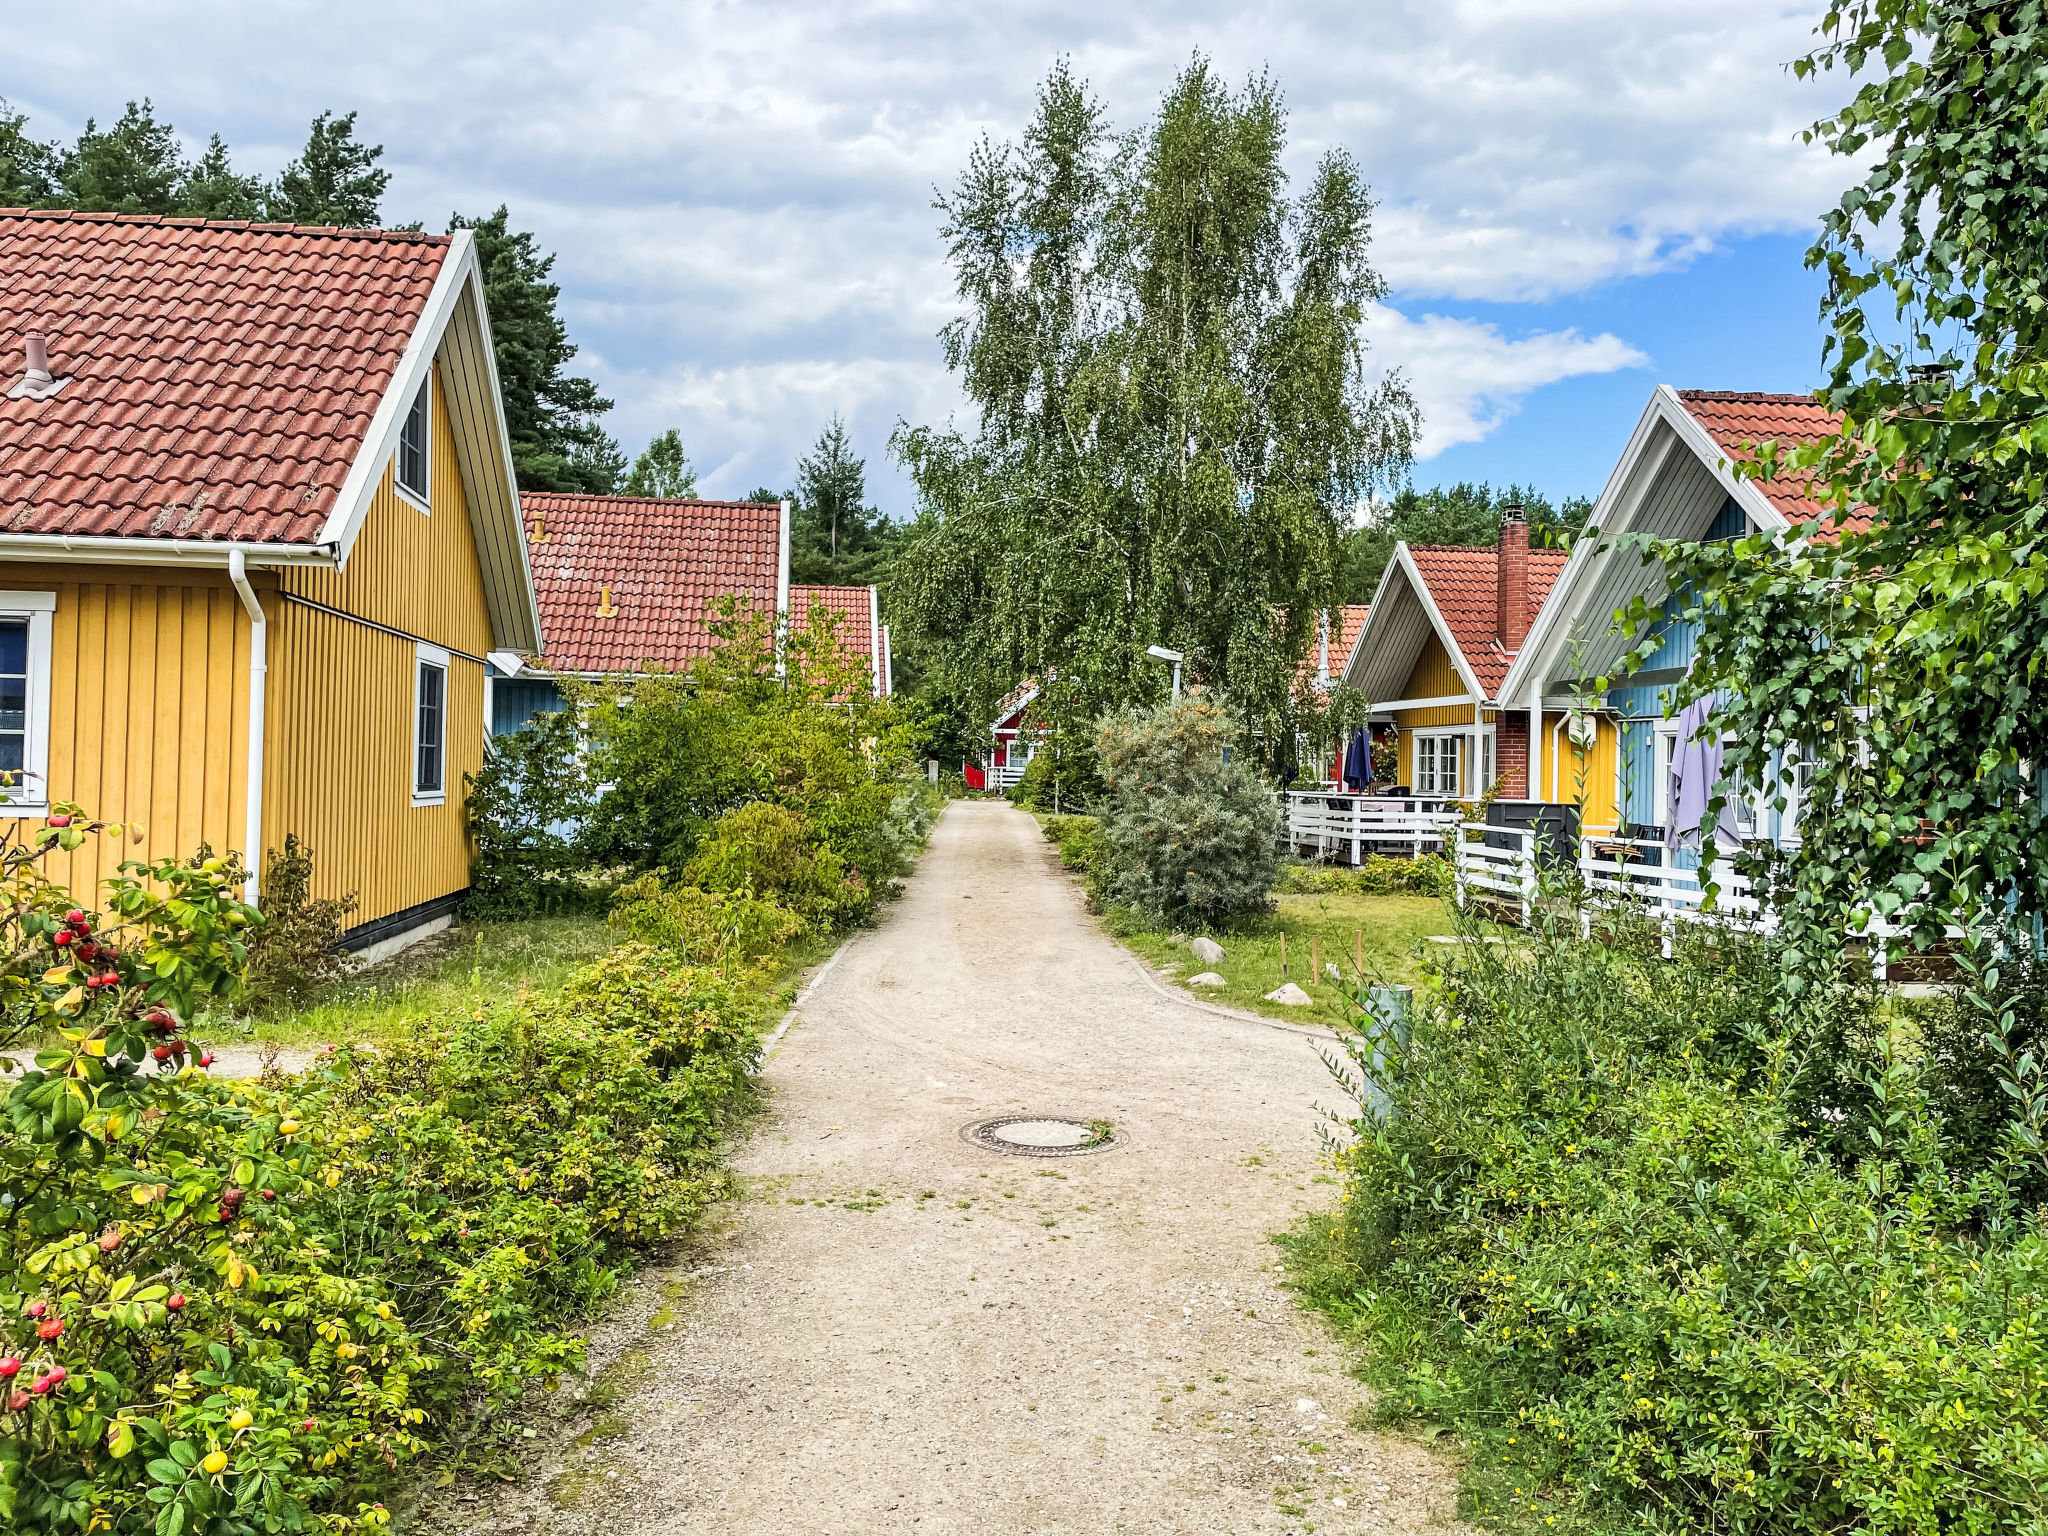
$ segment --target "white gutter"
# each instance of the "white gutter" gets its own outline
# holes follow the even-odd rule
[[[168,539],[140,536],[123,537],[0,533],[0,559],[213,567],[233,566],[234,561],[251,557],[265,565],[334,566],[337,552],[331,545]]]
[[[254,905],[259,899],[262,861],[262,805],[264,774],[265,705],[267,674],[267,624],[261,604],[247,578],[245,553],[238,547],[229,552],[228,575],[250,617],[251,629],[244,847],[247,870],[244,899]]]

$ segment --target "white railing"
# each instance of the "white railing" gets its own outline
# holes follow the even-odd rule
[[[1314,846],[1318,857],[1343,856],[1360,865],[1368,852],[1398,850],[1413,856],[1440,849],[1446,841],[1448,829],[1456,824],[1459,813],[1435,808],[1430,802],[1399,798],[1385,798],[1340,792],[1292,791],[1286,794],[1289,844],[1297,849]]]
[[[1007,790],[1020,782],[1027,764],[1017,763],[991,767],[985,769],[985,781],[989,788]]]
[[[1456,897],[1461,908],[1466,905],[1475,891],[1512,902],[1519,908],[1525,926],[1537,893],[1536,858],[1537,829],[1462,822],[1457,827],[1453,842]]]

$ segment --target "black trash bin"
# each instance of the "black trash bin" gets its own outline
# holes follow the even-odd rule
[[[1536,846],[1540,863],[1547,868],[1577,866],[1579,831],[1578,810],[1574,805],[1524,800],[1496,800],[1487,807],[1486,824],[1491,827],[1524,829],[1534,827],[1537,831]],[[1503,835],[1489,834],[1485,839],[1487,847],[1510,851],[1518,841]]]

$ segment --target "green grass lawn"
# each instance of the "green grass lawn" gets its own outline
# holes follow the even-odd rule
[[[586,915],[506,923],[463,924],[340,983],[326,999],[309,1009],[271,1017],[214,1021],[213,1033],[222,1039],[300,1045],[383,1040],[405,1036],[417,1020],[487,1007],[513,998],[522,988],[537,992],[558,987],[569,973],[613,948],[624,936],[600,918]],[[786,950],[778,967],[762,979],[762,990],[784,1004],[793,999],[803,973],[831,953],[839,936],[801,940]]]
[[[1118,933],[1126,945],[1154,966],[1176,965],[1179,979],[1212,969],[1225,978],[1226,987],[1194,989],[1194,995],[1277,1017],[1326,1022],[1342,1017],[1338,986],[1311,972],[1312,940],[1319,939],[1323,962],[1336,964],[1347,983],[1354,981],[1354,936],[1361,934],[1365,974],[1373,980],[1414,985],[1424,980],[1420,965],[1428,936],[1454,932],[1454,919],[1442,900],[1432,897],[1335,892],[1275,895],[1276,912],[1236,924],[1231,930],[1212,935],[1226,950],[1225,960],[1211,968],[1194,959],[1187,946],[1188,937],[1159,932]],[[1263,1001],[1263,996],[1287,980],[1293,981],[1316,999],[1316,1009],[1288,1008]],[[1286,975],[1281,972],[1281,938],[1285,935]]]

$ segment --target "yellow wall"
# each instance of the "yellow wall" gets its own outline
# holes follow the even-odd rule
[[[1396,712],[1394,717],[1398,732],[1398,782],[1413,784],[1414,766],[1413,737],[1415,730],[1474,724],[1479,718],[1476,705],[1456,705]],[[1407,698],[1430,698],[1465,693],[1468,688],[1437,634],[1431,633],[1400,696]]]
[[[48,789],[52,801],[76,801],[97,818],[143,826],[143,841],[92,839],[73,854],[53,856],[46,871],[88,897],[123,859],[187,856],[204,841],[219,851],[240,846],[245,811],[243,795],[249,630],[239,602],[223,574],[32,563],[0,564],[0,590],[55,592],[51,647]]]
[[[436,387],[430,453],[430,514],[400,495],[388,464],[345,570],[290,569],[279,573],[282,598],[265,602],[272,623],[264,819],[266,845],[277,848],[293,832],[313,851],[316,895],[359,897],[350,924],[367,922],[461,889],[468,884],[469,845],[464,825],[464,776],[481,768],[486,728],[482,658],[493,645],[483,583],[448,419]],[[457,654],[449,656],[444,805],[412,805],[416,646],[420,639]],[[295,595],[402,632],[396,635],[289,600]]]
[[[1562,729],[1555,729],[1564,716],[1562,712],[1546,712],[1541,775],[1541,798],[1565,804],[1582,803],[1582,827],[1589,832],[1611,832],[1618,824],[1616,805],[1616,767],[1620,731],[1615,721],[1599,717],[1594,745],[1583,750],[1573,747]]]

